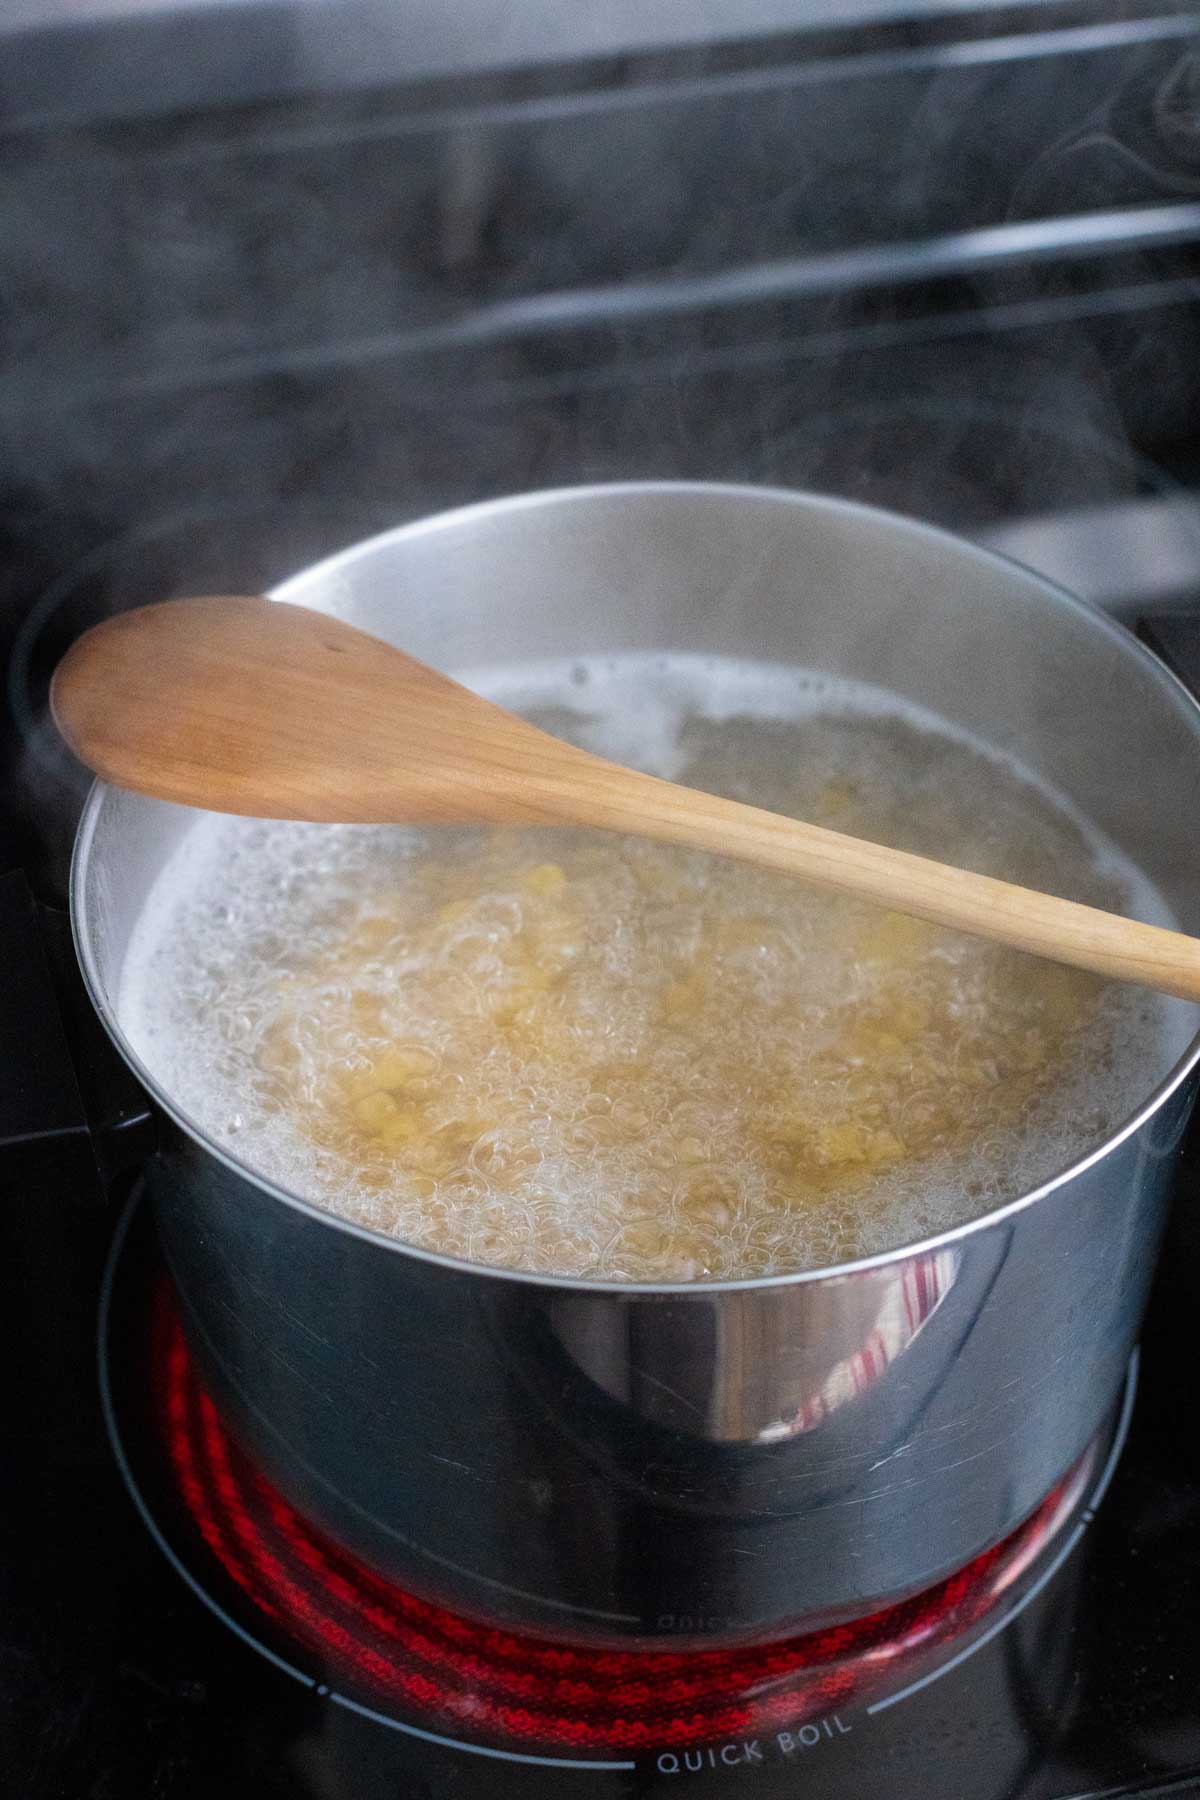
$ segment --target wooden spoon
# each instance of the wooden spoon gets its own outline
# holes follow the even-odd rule
[[[260,597],[222,597],[158,605],[117,615],[78,639],[54,675],[51,700],[59,730],[80,758],[108,782],[161,798],[219,812],[326,822],[434,822],[584,826],[630,832],[756,863],[883,906],[1067,964],[1192,1000],[1200,1000],[1200,941],[637,773],[555,739],[388,645],[328,615]]]

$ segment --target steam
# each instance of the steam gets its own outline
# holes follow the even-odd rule
[[[33,815],[68,814],[83,790],[44,724],[45,680],[58,650],[96,615],[175,592],[265,586],[346,543],[444,506],[522,489],[640,476],[746,480],[843,493],[973,532],[1002,517],[1108,503],[1165,483],[1130,444],[1192,429],[1195,329],[1167,328],[1194,287],[1169,245],[1200,233],[1199,67],[1189,19],[1167,17],[994,37],[876,30],[821,41],[770,37],[425,87],[11,134],[0,157],[0,445],[19,570],[7,617],[8,730],[24,745],[21,783]],[[1074,261],[1062,260],[1060,219],[1074,220]],[[157,72],[148,65],[138,81],[143,111]]]

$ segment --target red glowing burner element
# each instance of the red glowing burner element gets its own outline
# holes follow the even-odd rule
[[[971,1630],[1049,1542],[1077,1503],[1087,1471],[1087,1456],[1014,1533],[957,1573],[916,1596],[858,1620],[762,1645],[692,1650],[611,1650],[520,1635],[442,1608],[392,1585],[305,1521],[256,1469],[232,1439],[193,1365],[175,1308],[164,1294],[157,1323],[161,1418],[170,1461],[184,1500],[212,1556],[255,1606],[294,1640],[318,1653],[326,1678],[411,1722],[520,1748],[567,1749],[584,1755],[674,1749],[783,1728],[866,1699]]]

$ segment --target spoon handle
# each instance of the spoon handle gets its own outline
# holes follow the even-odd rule
[[[1200,941],[1189,936],[765,811],[588,759],[590,767],[576,769],[572,813],[576,820],[605,828],[628,829],[635,803],[638,833],[759,864],[845,894],[1109,978],[1134,982],[1182,999],[1200,1002]]]

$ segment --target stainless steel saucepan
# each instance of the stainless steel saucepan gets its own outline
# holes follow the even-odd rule
[[[595,1640],[766,1635],[869,1610],[933,1583],[1021,1523],[1106,1426],[1140,1325],[1178,1143],[1195,1091],[1195,1017],[1180,1008],[1176,1066],[1101,1148],[1033,1193],[933,1241],[813,1274],[711,1285],[641,1286],[528,1277],[439,1258],[354,1227],[258,1177],[208,1140],[130,1051],[115,1004],[130,932],[157,874],[196,815],[98,785],[79,830],[72,901],[79,950],[96,1008],[164,1112],[163,1145],[150,1177],[162,1240],[194,1353],[247,1447],[296,1506],[391,1578],[471,1614]],[[481,505],[389,532],[290,580],[278,596],[339,615],[450,671],[553,657],[661,649],[773,659],[879,684],[1018,754],[1067,793],[1160,888],[1185,931],[1200,932],[1200,869],[1190,802],[1200,783],[1200,712],[1177,682],[1118,625],[1029,573],[922,525],[832,500],[752,488],[651,484],[554,492]]]

